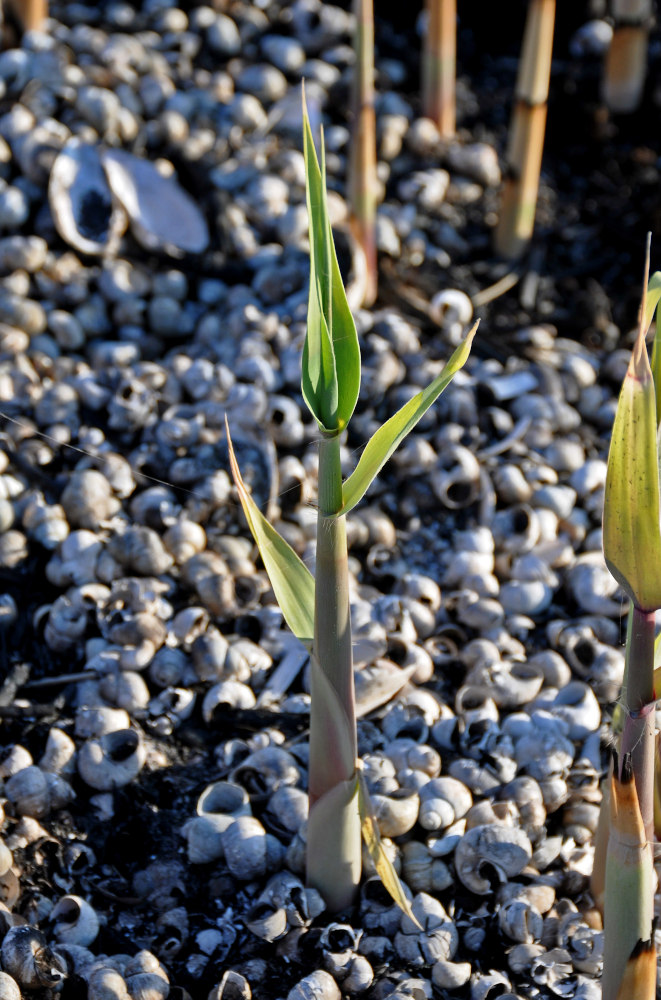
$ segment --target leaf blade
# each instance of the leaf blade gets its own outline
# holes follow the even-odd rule
[[[655,387],[645,342],[645,327],[642,321],[618,401],[610,445],[604,498],[603,537],[604,556],[609,570],[638,607],[649,612],[661,607],[661,579],[656,569],[661,563],[661,534],[659,526],[659,481]]]
[[[365,447],[354,471],[345,482],[342,489],[343,503],[336,516],[344,515],[360,501],[375,478],[406,435],[412,430],[427,410],[444,390],[457,372],[466,362],[478,324],[476,323],[465,339],[454,352],[442,371],[432,383],[416,395],[375,432]]]
[[[314,599],[315,585],[313,576],[300,558],[263,515],[250,495],[243,481],[231,440],[228,421],[226,417],[226,427],[230,466],[244,514],[263,561],[277,600],[287,623],[294,635],[308,646],[312,644],[314,632]]]
[[[358,796],[362,835],[377,872],[384,886],[394,901],[422,932],[423,929],[412,910],[411,905],[405,894],[400,880],[390,860],[384,850],[377,824],[374,818],[367,786],[364,776],[359,769],[358,774]]]
[[[309,221],[310,263],[310,290],[308,304],[308,324],[302,366],[302,388],[306,403],[322,429],[328,432],[342,430],[348,422],[356,405],[360,383],[360,353],[356,329],[347,300],[338,263],[328,215],[322,136],[322,166],[318,160],[303,94],[303,140],[306,171],[306,197]],[[325,374],[322,381],[314,376],[321,371]]]

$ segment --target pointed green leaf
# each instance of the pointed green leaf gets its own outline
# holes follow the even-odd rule
[[[415,426],[424,414],[449,384],[456,372],[462,368],[468,358],[472,341],[478,326],[477,322],[434,381],[409,401],[381,427],[377,430],[364,448],[356,468],[345,482],[342,490],[343,504],[336,516],[346,514],[360,501],[377,475],[404,438]]]
[[[340,431],[346,426],[354,410],[360,386],[360,354],[356,329],[348,304],[337,260],[328,214],[322,136],[322,167],[318,162],[306,107],[303,96],[303,135],[306,172],[306,195],[309,218],[310,250],[310,285],[307,332],[302,362],[302,390],[305,401],[323,431]]]
[[[361,845],[361,831],[358,798],[358,783],[355,773],[350,780],[340,782],[310,807],[307,830],[306,872],[308,884],[320,891],[330,912],[336,912],[350,906],[354,900],[362,866]]]
[[[604,503],[603,532],[604,555],[610,571],[640,609],[650,611],[661,608],[661,576],[658,571],[661,561],[661,535],[659,525],[659,486],[656,407],[654,384],[647,354],[644,323],[642,321],[619,398],[609,452]]]
[[[300,558],[263,515],[250,495],[242,479],[232,444],[227,418],[226,426],[230,464],[232,473],[247,522],[257,545],[276,597],[288,626],[297,638],[311,647],[314,633],[314,578]]]
[[[423,929],[414,914],[401,882],[382,844],[379,829],[373,814],[367,785],[364,777],[359,769],[358,774],[358,790],[362,835],[376,870],[384,886],[394,901],[422,932]]]
[[[657,425],[661,419],[661,312],[657,307],[661,298],[661,272],[655,272],[650,279],[647,287],[645,316],[644,320],[645,330],[649,329],[655,311],[656,309],[656,325],[652,351],[651,366],[655,388]]]

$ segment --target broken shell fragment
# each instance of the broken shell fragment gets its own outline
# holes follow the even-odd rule
[[[133,233],[140,244],[148,250],[163,250],[173,256],[180,256],[185,253],[201,253],[208,247],[209,233],[204,217],[193,200],[176,181],[174,177],[164,177],[153,164],[121,149],[111,149],[102,153],[102,162],[110,189],[130,218]]]
[[[126,228],[128,220],[125,210],[114,201],[105,176],[97,148],[74,137],[67,141],[53,163],[50,175],[48,194],[51,211],[56,229],[63,240],[83,253],[96,255],[105,253],[113,239],[122,235]]]

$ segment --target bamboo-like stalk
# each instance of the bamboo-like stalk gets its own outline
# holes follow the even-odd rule
[[[343,909],[353,902],[361,874],[361,837],[356,780],[357,745],[350,617],[348,559],[345,518],[332,516],[342,507],[342,480],[340,458],[340,435],[322,436],[319,447],[319,501],[316,556],[315,619],[311,700],[309,786],[311,814],[308,828],[307,865],[307,883],[320,890],[331,912]],[[313,821],[315,804],[325,796],[334,796],[334,822],[338,831],[338,837],[330,838],[327,821],[319,825]]]
[[[506,155],[506,174],[501,200],[500,214],[494,237],[495,252],[508,259],[515,259],[523,254],[533,233],[545,132],[556,4],[554,0],[530,0],[525,28],[515,94],[516,101],[512,117]]]
[[[356,57],[352,97],[353,119],[350,164],[349,191],[351,226],[359,251],[364,256],[365,288],[361,305],[370,306],[376,301],[378,280],[376,234],[377,176],[376,131],[374,99],[374,35],[373,0],[354,0],[353,4],[356,23],[355,47]]]
[[[617,113],[630,113],[638,107],[644,87],[646,72],[649,26],[653,11],[653,0],[611,0],[611,12],[614,22],[613,37],[606,56],[602,81],[602,99],[610,111]]]
[[[428,21],[423,43],[422,68],[422,105],[423,115],[437,123],[441,136],[450,137],[454,135],[456,127],[456,102],[455,91],[456,69],[456,32],[457,10],[456,0],[426,0],[426,6]]]
[[[48,0],[10,0],[10,6],[20,26],[23,31],[36,30],[40,30],[45,20],[48,16]]]

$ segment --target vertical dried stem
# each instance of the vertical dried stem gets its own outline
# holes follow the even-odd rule
[[[506,155],[507,171],[501,201],[500,215],[494,238],[495,250],[505,258],[514,259],[520,256],[527,247],[533,232],[544,142],[555,16],[555,0],[530,0],[525,29],[516,88],[516,102],[513,113]]]
[[[365,288],[362,305],[369,306],[376,300],[378,279],[376,235],[377,173],[375,109],[374,104],[374,37],[373,0],[354,0],[354,11],[356,19],[356,36],[355,41],[356,63],[353,81],[352,105],[353,109],[353,132],[351,149],[349,186],[352,230],[360,251],[363,255],[366,275]]]
[[[645,82],[649,26],[653,9],[652,0],[612,0],[611,11],[614,21],[614,34],[605,60],[602,84],[602,97],[609,110],[618,113],[629,113],[636,109],[640,102]]]
[[[423,45],[422,74],[422,103],[423,115],[437,123],[441,136],[448,137],[454,136],[456,125],[456,107],[455,90],[456,68],[456,21],[457,17],[456,0],[426,0],[426,7],[428,14],[428,23]]]
[[[45,20],[48,16],[48,0],[10,0],[10,5],[21,28],[25,31],[41,29]]]

